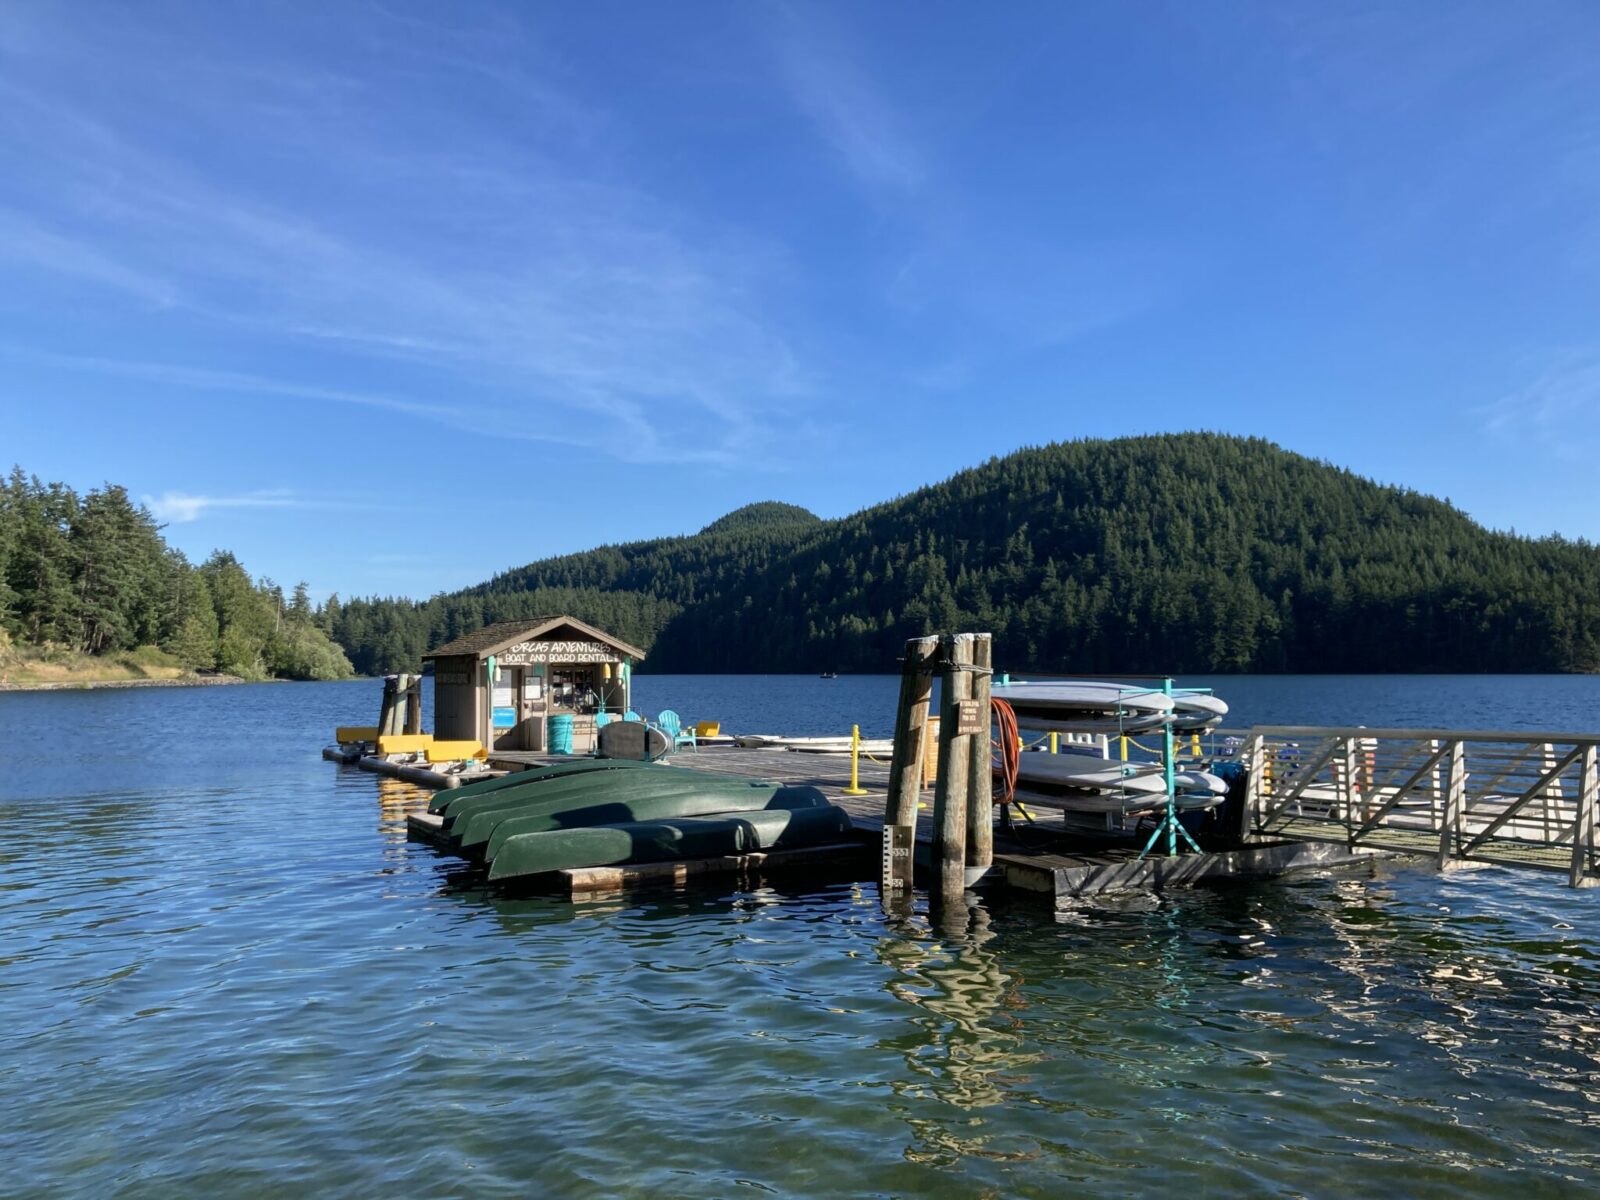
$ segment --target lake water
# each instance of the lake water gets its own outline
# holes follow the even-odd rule
[[[10,837],[0,847],[0,1195],[380,1196],[1095,1195],[1593,1195],[1600,1161],[1600,892],[1570,892],[1555,878],[1485,870],[1446,877],[1396,867],[1173,894],[1157,904],[1108,904],[1062,915],[1018,901],[980,908],[963,937],[881,911],[873,883],[795,891],[717,887],[579,905],[488,893],[452,859],[405,838],[402,816],[419,792],[318,758],[335,724],[374,720],[380,683],[0,694],[0,816]],[[1239,722],[1587,730],[1600,728],[1600,678],[1215,679]],[[635,704],[754,731],[887,733],[896,680],[644,676]]]

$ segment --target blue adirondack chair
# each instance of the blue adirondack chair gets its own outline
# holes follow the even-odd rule
[[[686,745],[699,752],[693,727],[684,727],[678,713],[670,709],[661,711],[656,720],[656,727],[670,739],[674,750],[681,745]]]

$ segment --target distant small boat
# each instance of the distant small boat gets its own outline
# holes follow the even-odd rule
[[[821,673],[820,678],[825,679],[835,679],[838,677],[837,672],[828,671]]]

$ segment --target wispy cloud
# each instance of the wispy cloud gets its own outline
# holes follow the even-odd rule
[[[417,136],[372,88],[340,90],[338,111],[327,112],[322,94],[262,69],[251,75],[247,98],[233,77],[195,66],[189,80],[210,94],[185,96],[198,120],[229,123],[216,134],[275,164],[279,179],[316,179],[312,192],[339,192],[342,205],[312,204],[301,187],[242,187],[212,163],[198,164],[107,107],[88,110],[40,35],[32,68],[0,83],[0,151],[32,161],[27,195],[0,198],[53,214],[50,228],[0,210],[10,256],[99,290],[177,309],[231,335],[275,339],[286,347],[273,378],[198,364],[80,364],[188,387],[219,387],[386,408],[472,432],[584,446],[599,455],[634,461],[687,461],[754,466],[777,458],[774,427],[808,390],[807,372],[766,300],[789,269],[781,250],[679,211],[616,171],[612,151],[589,161],[559,161],[479,120]],[[528,106],[543,104],[569,126],[582,106],[510,62],[483,59],[468,80]],[[388,388],[334,388],[300,349],[347,360],[339,376],[384,379],[406,363],[425,368],[428,391],[451,396],[448,405],[391,395]],[[139,56],[121,56],[106,70],[137,72]],[[386,84],[410,83],[400,66]]]
[[[229,496],[202,495],[169,490],[158,496],[143,496],[144,504],[157,519],[174,523],[188,523],[196,521],[211,511],[221,509],[285,508],[312,507],[308,503],[299,499],[289,492],[279,491],[265,491]]]
[[[1478,410],[1485,432],[1497,438],[1513,436],[1525,440],[1535,440],[1564,457],[1590,460],[1600,445],[1600,351],[1565,352],[1525,387]]]
[[[166,306],[177,302],[177,292],[170,282],[156,274],[132,267],[82,241],[62,235],[20,214],[0,208],[0,263],[9,262],[35,268],[127,294],[157,306]]]
[[[83,370],[201,391],[222,391],[329,402],[378,409],[433,419],[449,424],[469,421],[471,414],[461,409],[372,392],[297,383],[236,371],[188,365],[51,352],[0,343],[0,355],[79,370]]]
[[[358,494],[312,493],[286,488],[273,488],[226,494],[193,493],[181,490],[167,490],[158,495],[145,494],[140,499],[157,519],[177,524],[192,523],[218,511],[262,509],[396,512],[409,510],[409,506],[397,505],[390,499],[381,500]]]
[[[774,11],[771,38],[789,95],[848,170],[872,191],[905,192],[920,186],[925,174],[924,160],[893,105],[884,96],[847,41],[827,23],[821,10],[780,7]]]

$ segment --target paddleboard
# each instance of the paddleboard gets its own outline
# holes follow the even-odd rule
[[[1159,712],[1170,713],[1174,706],[1172,698],[1146,687],[1131,687],[1113,683],[1088,681],[1036,682],[1025,681],[993,686],[992,694],[1017,708],[1066,710],[1107,715]]]

